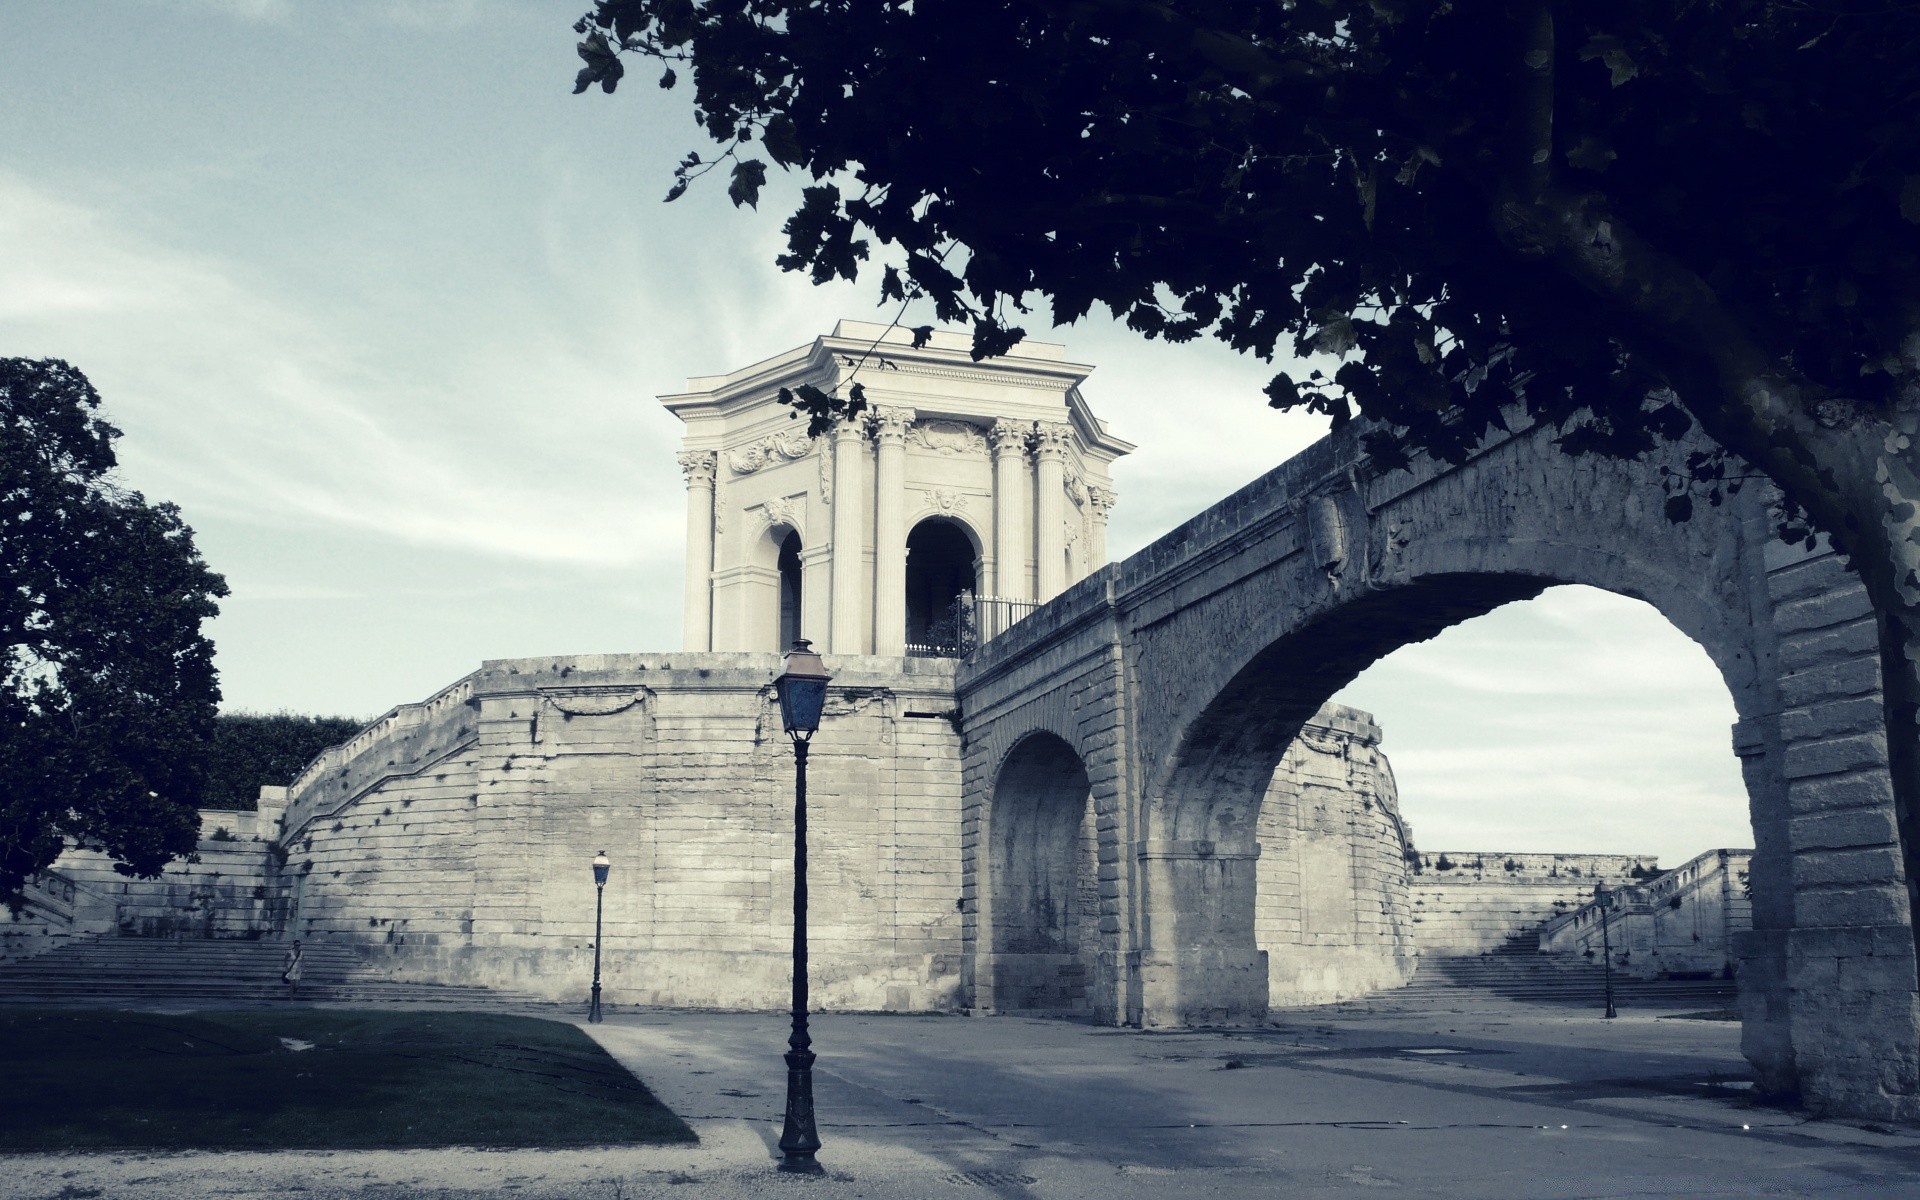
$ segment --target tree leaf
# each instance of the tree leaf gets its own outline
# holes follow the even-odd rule
[[[581,94],[597,82],[605,93],[612,94],[624,72],[624,67],[604,36],[596,30],[577,45],[577,53],[584,63],[575,80],[573,94]]]
[[[1352,322],[1347,316],[1339,316],[1325,322],[1313,340],[1313,350],[1341,357],[1357,346],[1357,335]]]
[[[1610,71],[1610,85],[1616,88],[1638,75],[1639,67],[1621,39],[1611,35],[1595,35],[1586,42],[1579,53],[1580,61],[1600,60]]]
[[[757,209],[757,199],[766,177],[766,164],[758,160],[748,160],[735,163],[732,172],[728,195],[736,207],[743,205]]]

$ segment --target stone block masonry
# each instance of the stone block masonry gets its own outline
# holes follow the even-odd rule
[[[1421,853],[1410,885],[1416,943],[1422,956],[1436,958],[1474,956],[1496,949],[1517,936],[1530,934],[1555,918],[1580,909],[1591,900],[1597,882],[1619,889],[1658,874],[1657,856],[1514,853],[1495,851],[1447,851]]]
[[[398,976],[511,987],[559,999],[583,995],[590,976],[595,895],[588,861],[603,848],[614,862],[605,898],[603,977],[609,1002],[756,1009],[784,1006],[790,974],[793,756],[771,694],[774,654],[698,654],[491,661],[461,684],[463,713],[431,700],[420,715],[405,713],[302,778],[292,801],[286,836],[292,929],[309,938],[356,944]],[[812,992],[820,1008],[939,1011],[959,1008],[959,739],[950,720],[906,715],[952,709],[952,663],[942,660],[830,658],[835,681],[809,766]]]

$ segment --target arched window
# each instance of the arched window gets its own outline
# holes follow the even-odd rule
[[[801,542],[797,533],[789,531],[781,541],[777,564],[779,578],[778,635],[776,650],[786,650],[801,636],[802,586]]]
[[[978,564],[972,541],[963,529],[951,522],[934,517],[917,525],[907,539],[906,600],[908,654],[917,656],[958,657],[966,648],[971,617],[968,604],[975,590]]]

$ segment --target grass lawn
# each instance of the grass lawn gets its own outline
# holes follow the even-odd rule
[[[693,1143],[694,1132],[599,1046],[573,1025],[525,1017],[470,1013],[337,1011],[294,1008],[167,1015],[103,1010],[0,1008],[0,1151],[143,1148],[360,1148],[458,1145],[529,1146]]]

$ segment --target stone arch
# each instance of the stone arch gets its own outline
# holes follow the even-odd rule
[[[747,583],[740,612],[740,646],[751,651],[782,651],[791,645],[793,638],[807,636],[801,628],[804,533],[795,521],[780,519],[768,521],[748,542],[744,575]]]
[[[1098,828],[1087,767],[1074,747],[1056,734],[1040,731],[1023,738],[1006,757],[996,774],[987,817],[985,936],[994,1010],[1045,1015],[1090,1015],[1105,1006],[1099,974],[1100,900]]]
[[[1254,939],[1256,822],[1275,768],[1304,723],[1338,690],[1389,652],[1557,584],[1581,583],[1646,601],[1709,654],[1745,719],[1770,707],[1760,660],[1770,652],[1758,639],[1739,587],[1727,588],[1725,572],[1684,572],[1687,553],[1631,555],[1560,539],[1507,539],[1480,537],[1438,537],[1400,548],[1392,569],[1365,580],[1297,579],[1292,585],[1307,604],[1243,624],[1189,688],[1172,751],[1145,782],[1147,841],[1141,857],[1149,944],[1143,955],[1143,1020],[1149,1024],[1229,1023],[1260,1018],[1266,1009],[1267,964]],[[1765,784],[1748,775],[1749,799],[1758,841],[1778,806],[1762,802]]]
[[[951,514],[937,513],[915,520],[905,539],[905,602],[906,640],[909,647],[922,647],[921,653],[944,648],[957,655],[966,641],[964,626],[971,615],[955,607],[963,595],[979,595],[983,559],[981,539],[967,522]]]

